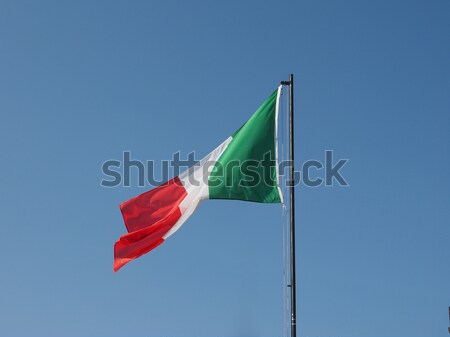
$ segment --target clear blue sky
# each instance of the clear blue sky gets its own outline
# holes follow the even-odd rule
[[[131,150],[133,158],[159,162],[170,157],[173,152],[206,154],[237,129],[291,71],[296,75],[296,166],[308,159],[323,159],[325,150],[332,149],[336,157],[351,159],[342,171],[351,187],[297,188],[299,336],[447,336],[447,308],[450,304],[450,167],[450,2],[446,1],[245,1],[0,1],[0,209],[1,213],[0,336],[273,336],[282,334],[282,256],[280,206],[220,201],[206,201],[185,225],[160,248],[112,274],[113,244],[125,230],[117,205],[149,188],[100,188],[102,162],[108,159],[120,159],[124,150]]]

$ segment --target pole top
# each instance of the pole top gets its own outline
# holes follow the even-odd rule
[[[281,83],[279,84],[284,85],[292,85],[293,83],[293,74],[290,74],[290,78],[289,81],[281,81]]]

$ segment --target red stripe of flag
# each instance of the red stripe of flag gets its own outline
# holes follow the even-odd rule
[[[114,271],[118,271],[124,265],[134,259],[150,251],[160,245],[164,241],[163,237],[175,224],[181,216],[181,212],[179,206],[186,196],[187,192],[181,183],[178,177],[177,177],[153,189],[127,201],[120,205],[120,209],[122,213],[126,227],[129,233],[124,235],[115,243],[114,250]]]

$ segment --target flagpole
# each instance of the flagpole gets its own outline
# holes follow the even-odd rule
[[[289,85],[290,96],[289,99],[289,116],[290,114],[289,123],[289,149],[290,171],[289,177],[290,183],[289,190],[290,198],[290,274],[291,310],[291,337],[296,337],[296,281],[295,258],[295,210],[294,171],[294,102],[294,78],[292,73],[289,81],[282,81],[281,85]]]

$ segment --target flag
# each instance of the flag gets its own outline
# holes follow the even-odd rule
[[[114,247],[114,271],[117,271],[127,263],[152,250],[158,246],[179,229],[192,214],[203,200],[210,199],[230,199],[266,203],[282,203],[282,196],[279,183],[278,164],[278,135],[277,128],[279,99],[281,92],[281,85],[257,110],[245,124],[198,163],[178,176],[155,188],[123,203],[120,207],[128,233],[120,237]]]

